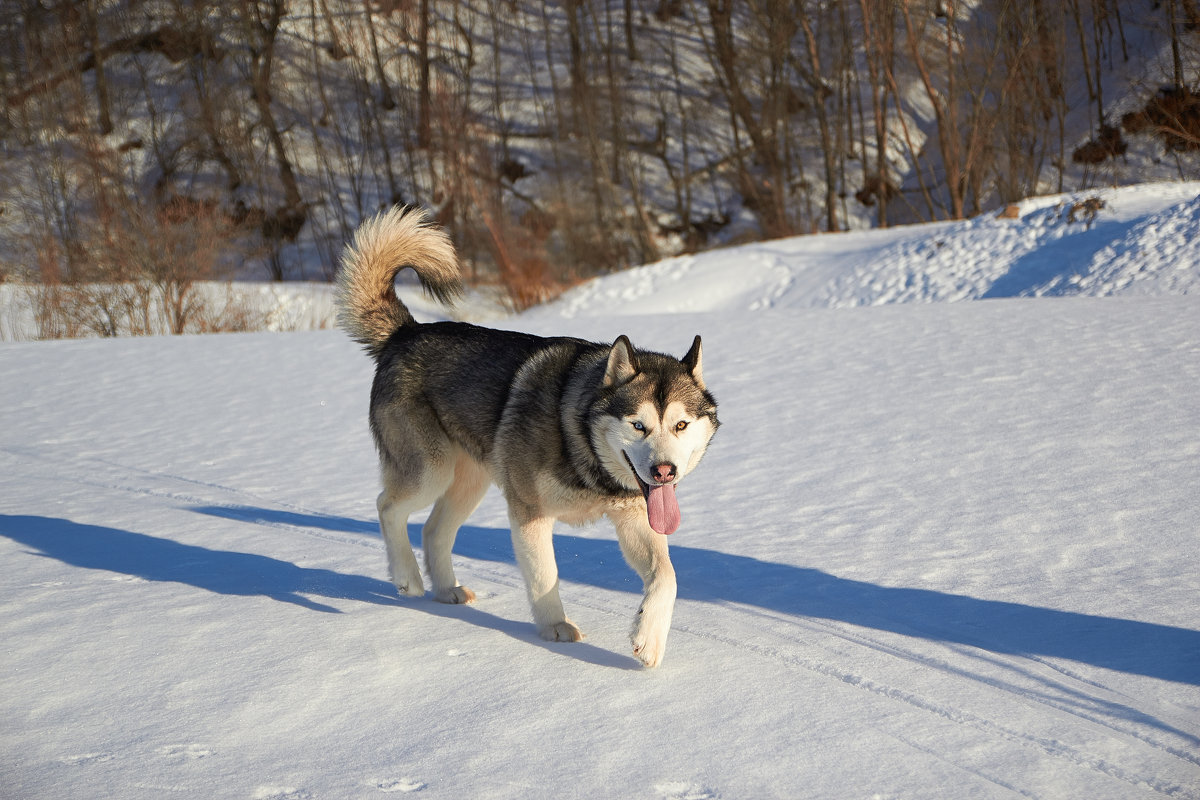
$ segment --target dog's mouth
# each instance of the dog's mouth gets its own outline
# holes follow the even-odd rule
[[[677,530],[681,522],[681,516],[673,483],[651,485],[643,480],[627,454],[621,451],[642,492],[647,505],[648,521],[652,529],[661,534],[668,535]]]

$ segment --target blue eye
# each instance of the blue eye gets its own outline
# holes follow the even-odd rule
[[[639,421],[634,421],[631,423],[634,429],[640,432],[645,432],[645,426]]]

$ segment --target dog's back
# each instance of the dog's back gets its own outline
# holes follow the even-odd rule
[[[411,413],[416,407],[428,407],[449,439],[485,465],[491,460],[494,441],[505,411],[522,398],[512,396],[521,392],[520,372],[533,368],[538,369],[539,395],[560,396],[546,382],[562,382],[578,358],[590,352],[595,361],[602,347],[580,340],[567,338],[546,338],[524,333],[490,329],[459,322],[441,322],[399,327],[381,347],[371,398],[371,421],[380,449],[392,447],[385,432],[389,417]]]

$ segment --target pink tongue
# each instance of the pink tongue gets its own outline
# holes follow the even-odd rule
[[[661,534],[670,534],[677,530],[681,522],[681,516],[675,493],[675,486],[670,484],[650,486],[647,497],[648,517],[651,528]]]

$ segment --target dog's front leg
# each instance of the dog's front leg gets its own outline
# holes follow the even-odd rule
[[[610,516],[614,522],[622,552],[627,562],[638,572],[644,583],[644,596],[631,632],[631,642],[634,654],[648,667],[657,667],[663,657],[670,628],[677,591],[675,571],[670,561],[666,536],[653,531],[647,522],[645,512],[635,509]]]
[[[553,518],[520,513],[510,509],[510,521],[515,554],[524,578],[535,622],[542,638],[551,641],[580,641],[585,637],[577,626],[566,617],[559,595],[559,582],[552,540]]]

